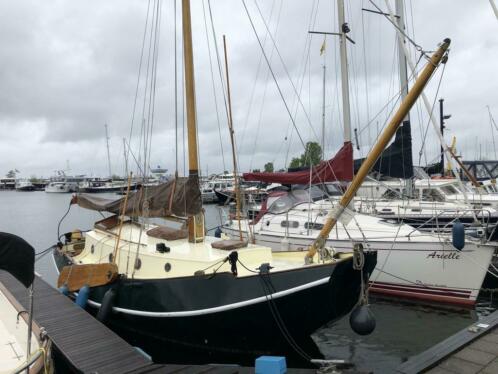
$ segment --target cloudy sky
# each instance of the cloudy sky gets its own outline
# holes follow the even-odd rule
[[[175,121],[175,27],[174,0],[159,3],[160,17],[152,37],[157,36],[157,70],[148,54],[156,6],[154,0],[30,1],[0,1],[0,176],[17,167],[23,176],[50,176],[57,170],[70,168],[72,174],[107,175],[108,171],[104,124],[109,125],[111,164],[113,174],[124,174],[123,137],[129,141],[136,157],[143,153],[142,125],[151,126],[150,161],[152,166],[160,165],[174,172],[176,151],[179,156],[178,168],[181,175],[184,171],[180,7],[179,0],[177,12],[178,117]],[[322,71],[326,65],[326,154],[332,156],[343,141],[337,38],[327,36],[325,54],[319,56],[324,37],[308,34],[308,30],[337,31],[336,2],[321,0],[246,0],[249,17],[241,0],[210,0],[192,0],[192,8],[200,161],[203,173],[221,172],[232,165],[224,97],[216,51],[223,59],[222,34],[227,38],[234,124],[241,171],[257,168],[272,160],[279,169],[304,150],[300,141],[321,141],[322,101]],[[493,138],[498,142],[498,133],[491,129],[487,105],[498,121],[497,87],[498,23],[488,0],[406,0],[407,33],[425,50],[433,50],[446,36],[452,39],[450,58],[444,72],[440,69],[426,90],[430,102],[444,96],[446,112],[452,115],[447,124],[447,141],[456,136],[458,149],[466,160],[480,157],[495,158]],[[353,0],[346,5],[346,17],[351,29],[350,37],[357,43],[348,45],[350,78],[352,125],[359,133],[360,155],[364,155],[385,123],[399,92],[395,30],[384,17],[361,10],[374,7],[369,1]],[[432,162],[438,155],[438,144],[424,108],[419,103],[412,112],[415,163]],[[250,18],[264,48],[282,95],[270,73],[251,25]],[[155,87],[155,104],[152,112],[149,96],[151,84]],[[412,47],[413,56],[421,68],[424,61]],[[378,7],[387,10],[384,0],[374,0]],[[175,122],[178,129],[178,147],[175,139]],[[145,29],[144,55],[141,59]]]

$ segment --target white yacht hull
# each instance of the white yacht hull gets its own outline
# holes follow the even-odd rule
[[[366,248],[378,251],[377,267],[370,278],[370,292],[397,297],[464,306],[470,306],[474,305],[491,260],[495,247],[490,245],[477,244],[473,242],[466,244],[465,248],[461,251],[456,250],[448,240],[434,241],[423,241],[420,237],[413,240],[402,240],[394,242],[393,239],[379,240],[354,240],[354,242],[362,242]],[[270,247],[275,251],[289,250],[304,251],[302,256],[317,235],[290,235],[286,237],[284,233],[274,232],[270,233],[257,230],[254,235],[256,243]],[[338,252],[351,251],[353,246],[353,240],[333,239],[333,232],[330,239],[326,241],[326,246]],[[223,232],[232,237],[238,237],[237,224],[223,226]],[[247,230],[243,230],[243,237],[247,239]]]
[[[45,192],[50,193],[68,193],[75,192],[75,189],[73,188],[69,185],[58,184],[56,185],[50,185],[50,184],[45,187]]]

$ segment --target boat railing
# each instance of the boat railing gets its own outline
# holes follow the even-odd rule
[[[14,374],[18,374],[25,371],[38,360],[43,353],[43,350],[39,349],[34,353],[21,365],[15,369],[16,370],[11,373]]]
[[[449,231],[452,227],[454,223],[462,218],[471,216],[478,218],[478,221],[471,222],[463,225],[467,227],[478,227],[474,224],[478,223],[483,230],[483,237],[487,241],[491,239],[496,229],[496,224],[493,225],[491,221],[491,213],[489,210],[481,208],[468,208],[459,210],[451,209],[443,209],[438,213],[434,215],[412,231],[408,236],[409,236],[413,233],[425,228],[434,221],[436,222],[434,231]],[[455,214],[454,217],[443,225],[439,225],[438,219],[449,213]]]

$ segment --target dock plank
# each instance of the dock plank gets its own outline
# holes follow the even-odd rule
[[[427,350],[417,355],[412,357],[397,368],[397,373],[407,374],[411,374],[427,372],[432,373],[447,373],[445,372],[457,373],[486,372],[488,366],[493,365],[495,361],[498,361],[498,311],[487,316],[439,343]],[[488,325],[487,329],[477,325]]]
[[[34,319],[39,326],[44,327],[53,343],[74,367],[84,373],[98,372],[113,373],[123,373],[133,370],[142,370],[153,365],[151,361],[147,359],[125,341],[85,311],[76,305],[68,298],[62,295],[40,278],[36,277],[34,284]],[[28,308],[28,292],[19,282],[6,272],[0,270],[0,282],[24,308]],[[87,344],[79,344],[83,342]]]

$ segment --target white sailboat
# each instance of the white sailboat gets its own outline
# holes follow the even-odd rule
[[[325,246],[332,253],[351,251],[355,243],[362,243],[363,247],[378,251],[378,260],[376,269],[371,277],[370,292],[405,298],[465,306],[474,306],[496,246],[482,243],[480,239],[467,238],[464,249],[459,251],[454,248],[449,237],[444,235],[433,235],[422,232],[406,224],[393,223],[391,220],[352,212],[355,217],[347,224],[338,223],[328,236]],[[258,244],[270,246],[274,251],[291,250],[304,252],[313,242],[325,223],[327,217],[338,205],[337,200],[328,201],[322,200],[310,203],[308,192],[296,190],[278,198],[268,207],[263,207],[263,214],[254,221],[241,220],[243,237],[247,240],[253,240]],[[228,220],[222,227],[222,231],[231,237],[238,237],[238,223],[234,220]],[[462,272],[467,277],[461,277]]]
[[[329,227],[325,218],[345,209],[351,220],[344,223],[338,222],[328,235],[323,235],[323,244],[328,251],[333,253],[351,250],[355,243],[361,243],[367,248],[378,250],[378,265],[372,277],[371,292],[405,298],[466,306],[472,306],[475,302],[496,247],[468,238],[463,251],[458,251],[446,236],[425,234],[408,225],[393,223],[383,218],[373,217],[353,212],[353,206],[348,206],[354,197],[349,193],[350,187],[342,199],[348,198],[346,205],[334,200],[313,202],[313,197],[299,192],[290,192],[262,209],[259,216],[253,221],[246,220],[242,222],[242,232],[244,237],[257,243],[271,246],[275,250],[304,250],[315,241],[316,234]],[[341,68],[345,142],[350,141],[351,137],[349,110],[349,100],[345,38],[341,36]],[[238,235],[238,225],[231,219],[222,226],[223,231],[231,237]],[[406,64],[400,70],[404,98],[408,97],[408,87],[406,83]],[[344,7],[342,1],[338,1],[339,26],[344,24]],[[409,124],[408,109],[399,120]],[[402,16],[402,8],[397,1],[397,14]],[[355,184],[355,193],[362,190],[362,186]],[[357,173],[365,172],[364,164]],[[465,271],[469,276],[464,278],[460,275]],[[373,165],[379,156],[380,151],[374,160],[370,160]],[[405,183],[400,181],[404,185],[399,188],[409,188]],[[377,144],[371,152],[377,151]],[[470,275],[468,269],[472,269]]]

